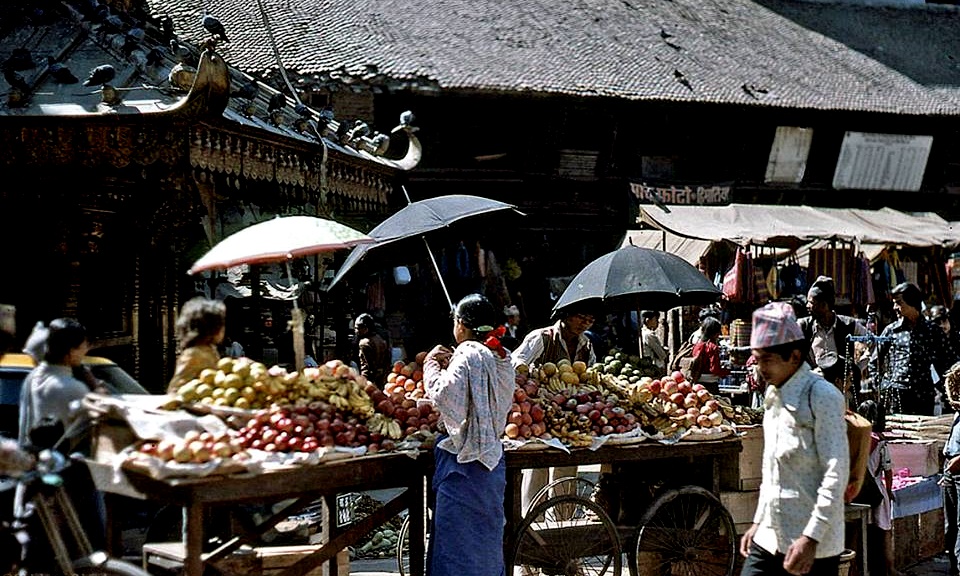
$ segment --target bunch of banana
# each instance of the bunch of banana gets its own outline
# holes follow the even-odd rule
[[[366,425],[370,432],[380,434],[385,437],[395,440],[400,440],[403,436],[403,431],[397,421],[390,417],[379,413],[375,413],[367,420]]]
[[[564,428],[555,428],[550,431],[552,435],[568,446],[573,447],[587,447],[591,445],[594,437],[590,434],[579,430],[571,430]]]
[[[541,386],[541,390],[545,390],[554,393],[564,393],[568,386],[562,382],[559,376],[553,374],[553,376],[540,380]]]
[[[677,432],[681,426],[680,421],[665,414],[661,414],[649,420],[649,424],[656,428],[658,432],[660,432],[668,436]]]

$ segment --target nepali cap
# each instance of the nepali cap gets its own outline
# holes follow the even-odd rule
[[[753,311],[750,345],[751,349],[762,349],[805,339],[804,335],[797,321],[793,307],[785,302],[772,302]]]

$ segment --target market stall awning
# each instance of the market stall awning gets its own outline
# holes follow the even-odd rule
[[[701,257],[707,254],[711,246],[712,241],[684,237],[658,230],[627,230],[620,247],[630,245],[661,250],[675,254],[691,264],[697,265]]]
[[[663,230],[684,238],[711,241],[727,240],[740,244],[796,246],[818,240],[834,240],[872,244],[897,244],[913,246],[952,246],[960,243],[960,230],[932,212],[914,215],[887,208],[876,210],[742,204],[732,204],[725,206],[698,206],[670,205],[667,210],[654,206],[640,206],[639,222],[651,228]]]

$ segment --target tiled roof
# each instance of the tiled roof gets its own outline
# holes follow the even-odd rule
[[[117,24],[94,20],[80,11],[91,0],[72,0],[44,13],[42,23],[26,11],[16,8],[0,8],[0,123],[35,117],[58,117],[83,120],[95,117],[155,116],[174,109],[185,97],[191,85],[175,88],[170,81],[171,72],[178,65],[173,52],[155,23],[139,21],[129,14],[114,13]],[[270,116],[269,100],[279,92],[274,88],[258,82],[235,67],[228,70],[232,92],[236,93],[245,85],[257,83],[256,96],[251,99],[240,96],[231,97],[222,118],[226,126],[246,130],[248,134],[276,139],[293,146],[318,145],[317,119],[324,115],[314,110],[305,110],[314,124],[303,123],[295,110],[296,103],[287,92],[285,102],[275,117]],[[387,138],[371,129],[366,139],[338,137],[335,133],[340,123],[331,117],[323,129],[324,143],[334,153],[392,168],[409,169],[411,163],[385,157],[376,149],[377,138]],[[115,68],[115,78],[108,83],[119,91],[121,101],[110,106],[103,102],[100,85],[82,86],[93,68],[106,64]],[[189,65],[196,66],[200,50],[197,46],[204,37],[196,36],[198,43],[182,42]],[[72,83],[58,83],[54,69],[59,66],[66,67],[74,77]],[[11,97],[14,83],[26,88],[26,99],[14,101]]]
[[[611,97],[632,100],[670,100],[821,109],[859,110],[914,114],[960,114],[960,11],[854,7],[779,0],[345,0],[204,0],[208,10],[223,20],[232,41],[223,48],[229,62],[256,75],[278,68],[258,5],[264,5],[286,69],[318,84],[335,81],[381,89],[412,87],[431,90],[519,92]],[[147,0],[153,14],[173,17],[176,33],[193,40],[201,36],[201,1]],[[862,25],[877,27],[882,54],[863,50],[844,35]],[[936,82],[927,84],[909,50],[938,55]],[[922,49],[900,38],[918,37]],[[818,17],[834,23],[816,28]],[[859,34],[868,43],[870,34]]]

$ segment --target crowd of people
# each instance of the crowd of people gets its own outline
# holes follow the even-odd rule
[[[844,408],[855,408],[875,426],[867,469],[884,496],[873,512],[878,554],[871,566],[871,573],[899,576],[893,566],[891,535],[892,466],[883,434],[885,413],[933,414],[940,395],[942,410],[960,407],[960,399],[948,397],[943,380],[960,357],[960,349],[946,307],[925,307],[919,287],[906,283],[892,289],[893,320],[883,328],[838,312],[833,279],[821,276],[811,285],[802,308],[781,301],[768,304],[753,311],[750,349],[756,375],[763,383],[764,432],[763,477],[754,522],[741,539],[740,551],[745,558],[742,576],[766,574],[836,575],[844,545],[843,516],[850,461],[844,417]],[[453,348],[437,345],[424,358],[425,393],[441,414],[441,433],[435,446],[436,466],[433,479],[433,533],[428,554],[429,574],[482,574],[503,572],[505,465],[500,435],[513,398],[515,366],[567,360],[597,363],[597,331],[593,329],[600,311],[585,304],[558,310],[553,324],[524,332],[518,307],[495,308],[482,294],[470,294],[458,302],[452,314]],[[89,346],[84,328],[74,320],[63,318],[49,322],[35,351],[41,361],[26,379],[21,405],[20,438],[0,441],[0,472],[10,475],[31,465],[30,449],[52,445],[79,414],[76,403],[97,386],[78,371]],[[226,331],[226,310],[222,302],[199,297],[184,303],[176,325],[180,351],[168,389],[173,390],[207,368],[216,368]],[[718,382],[730,374],[729,364],[722,361],[721,309],[709,306],[700,313],[700,325],[686,346],[700,367],[696,379],[716,392]],[[361,313],[355,321],[358,370],[373,382],[382,384],[391,366],[391,347],[373,316]],[[960,429],[956,419],[944,452],[946,463],[942,478],[947,536],[953,576],[957,574],[958,475],[960,471]],[[638,351],[665,372],[671,357],[658,335],[660,312],[642,310],[638,316]],[[576,468],[523,471],[522,502],[525,508],[547,482],[576,475]],[[880,392],[866,401],[850,407],[851,395],[843,386]],[[6,346],[12,342],[8,315],[2,315]]]

